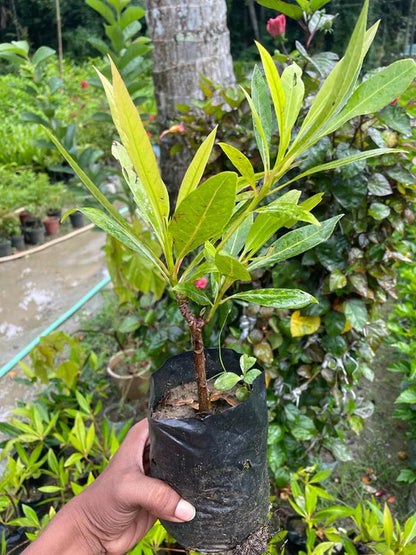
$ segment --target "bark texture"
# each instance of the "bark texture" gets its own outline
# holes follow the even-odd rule
[[[147,21],[150,34],[154,46],[153,55],[153,78],[159,121],[164,128],[168,128],[177,115],[176,104],[190,104],[191,100],[203,98],[199,83],[201,74],[205,76],[217,85],[228,86],[235,84],[231,54],[225,0],[147,0]],[[161,144],[161,163],[162,175],[170,191],[175,190],[180,183],[189,160],[190,155],[184,151],[169,160],[168,153],[176,136],[166,135]]]

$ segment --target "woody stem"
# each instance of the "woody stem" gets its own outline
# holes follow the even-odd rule
[[[197,385],[199,408],[199,412],[209,412],[211,405],[209,398],[206,375],[206,369],[203,340],[202,335],[202,329],[206,323],[203,317],[198,317],[190,310],[187,297],[177,294],[176,296],[179,309],[187,323],[191,333],[191,337],[194,359],[194,366]]]

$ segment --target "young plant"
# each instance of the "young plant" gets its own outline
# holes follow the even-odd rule
[[[280,194],[282,188],[316,172],[343,166],[349,163],[393,151],[386,147],[358,153],[296,173],[300,158],[312,145],[356,116],[376,111],[390,102],[404,90],[416,75],[416,63],[412,60],[399,60],[357,86],[358,76],[365,56],[376,32],[377,24],[366,30],[368,5],[366,1],[345,54],[323,84],[297,134],[292,133],[303,102],[304,88],[301,69],[294,63],[280,75],[271,56],[262,46],[258,45],[265,75],[255,67],[251,85],[251,96],[245,93],[252,113],[256,141],[264,168],[257,174],[247,157],[230,144],[219,144],[239,173],[225,171],[201,181],[215,141],[216,128],[209,134],[196,153],[182,181],[175,208],[170,206],[168,192],[161,178],[152,147],[140,117],[115,65],[111,61],[112,83],[100,74],[121,143],[113,144],[113,155],[121,164],[124,177],[132,192],[140,218],[152,231],[161,251],[160,255],[143,242],[132,226],[122,217],[58,141],[50,135],[55,144],[80,178],[105,210],[87,207],[79,209],[97,225],[138,253],[173,292],[191,333],[200,412],[209,412],[210,402],[205,371],[204,343],[201,331],[213,318],[218,308],[231,301],[245,301],[280,309],[298,309],[316,301],[310,294],[297,289],[246,289],[255,270],[267,268],[310,249],[328,239],[341,216],[336,216],[320,223],[311,212],[323,196],[318,193],[300,203],[301,190],[293,190]],[[271,153],[270,146],[276,119],[279,132],[278,154]],[[300,221],[309,224],[272,239],[277,231],[292,227]],[[207,275],[205,289],[195,286],[196,281]],[[240,292],[230,290],[239,280],[244,284]]]
[[[241,401],[245,400],[249,395],[253,382],[261,372],[259,369],[253,367],[256,362],[256,358],[245,354],[240,357],[240,367],[242,372],[241,375],[234,372],[228,372],[224,367],[224,372],[215,380],[214,385],[215,388],[221,391],[226,391],[231,389],[236,386],[240,382],[244,383],[238,387],[235,394],[238,400]]]

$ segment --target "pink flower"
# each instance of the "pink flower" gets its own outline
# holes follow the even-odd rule
[[[281,14],[276,17],[268,20],[266,28],[269,33],[274,37],[282,35],[284,35],[285,31],[286,23],[286,16],[283,14]]]
[[[204,277],[197,279],[195,282],[195,286],[200,289],[205,289],[208,283],[208,281],[206,277]]]
[[[164,130],[161,134],[159,138],[160,140],[166,135],[170,133],[181,133],[185,132],[185,126],[182,124],[175,124],[168,129]]]
[[[155,116],[154,115],[150,115],[148,119],[150,121],[154,121],[155,120]]]
[[[81,82],[81,87],[82,89],[86,89],[89,85],[89,83],[87,81],[83,80]]]

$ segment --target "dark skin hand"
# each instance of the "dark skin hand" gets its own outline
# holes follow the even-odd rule
[[[176,522],[190,521],[195,515],[195,509],[168,485],[147,475],[149,468],[149,448],[150,444],[147,420],[142,420],[131,429],[117,452],[101,475],[89,486],[60,510],[37,539],[24,551],[24,555],[93,555],[100,554],[123,555],[140,541],[158,518]]]

